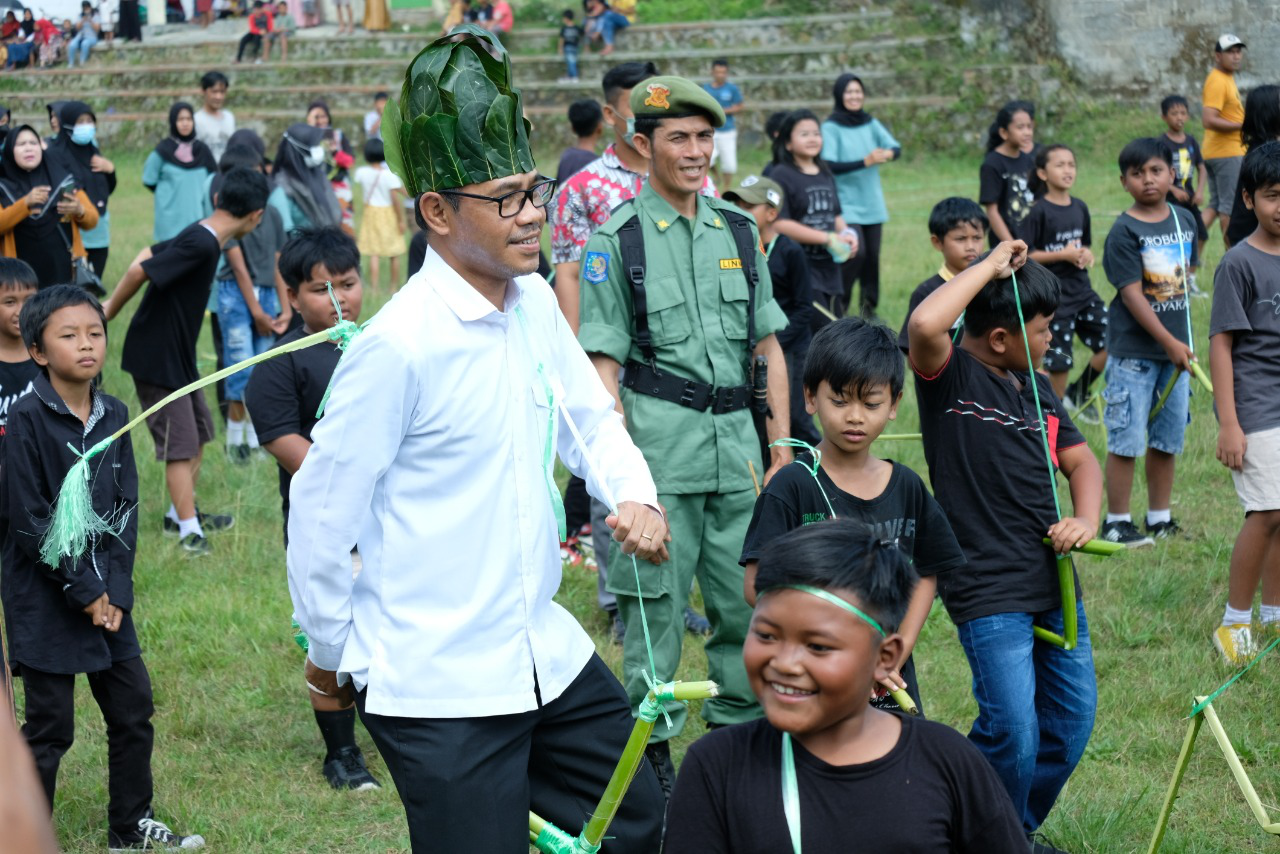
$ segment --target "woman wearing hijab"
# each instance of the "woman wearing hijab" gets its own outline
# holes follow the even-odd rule
[[[108,198],[115,188],[117,181],[114,164],[102,155],[96,144],[96,115],[87,103],[76,101],[64,102],[59,112],[60,131],[48,147],[47,154],[50,160],[56,160],[71,173],[97,210],[98,222],[97,227],[82,232],[81,237],[91,265],[99,277],[103,276],[108,256],[110,240]]]
[[[297,228],[340,226],[342,213],[325,169],[324,129],[300,123],[292,125],[284,135],[277,152],[272,176],[275,189],[267,201],[282,214],[286,234]]]
[[[65,180],[75,178],[57,161],[46,158],[39,134],[28,124],[13,130],[0,158],[0,255],[22,259],[33,268],[41,287],[73,282],[72,259],[87,257],[81,238],[81,230],[94,228],[98,222],[97,210],[84,191]]]
[[[6,106],[0,105],[0,149],[4,146],[5,142],[10,131],[11,112]]]
[[[348,233],[354,236],[354,223],[353,192],[350,182],[349,169],[354,163],[354,152],[349,140],[341,130],[333,127],[330,109],[325,101],[317,99],[310,104],[306,116],[306,123],[311,126],[320,128],[326,132],[323,142],[328,152],[333,167],[329,174],[329,179],[342,211],[342,220],[340,224]]]
[[[46,107],[50,129],[50,135],[44,139],[46,143],[50,144],[57,138],[60,128],[60,110],[66,101],[54,101],[46,104]]]
[[[874,316],[879,297],[879,260],[883,225],[888,217],[879,175],[879,166],[901,156],[901,145],[878,120],[872,117],[863,109],[866,95],[861,79],[849,72],[839,76],[833,87],[834,110],[822,125],[823,146],[822,157],[835,175],[839,199],[846,222],[862,231],[861,251],[842,266],[842,278],[846,303],[850,305],[854,281],[861,280],[860,309],[864,317]]]
[[[217,164],[208,146],[196,138],[193,107],[185,102],[178,102],[171,107],[169,115],[170,135],[159,143],[144,164],[142,183],[155,194],[155,216],[153,239],[157,243],[174,237],[189,225],[201,219],[207,211],[204,200],[207,183],[217,171]]]

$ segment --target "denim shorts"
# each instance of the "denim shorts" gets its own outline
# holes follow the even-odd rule
[[[257,333],[248,307],[234,279],[217,280],[218,318],[223,341],[224,359],[228,365],[236,364],[268,350],[275,342],[275,335],[263,336]],[[227,377],[225,384],[226,399],[230,401],[242,401],[252,368],[239,371]],[[263,310],[274,319],[280,311],[277,294],[274,287],[256,286],[257,298]]]
[[[1169,361],[1111,357],[1106,368],[1106,386],[1102,395],[1105,402],[1103,421],[1107,431],[1108,451],[1118,456],[1135,458],[1143,456],[1147,447],[1170,454],[1180,454],[1183,448],[1185,430],[1189,417],[1190,380],[1186,373],[1179,377],[1164,406],[1149,424],[1150,415],[1176,369]]]

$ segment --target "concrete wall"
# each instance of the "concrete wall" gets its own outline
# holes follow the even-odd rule
[[[1280,83],[1280,0],[1004,0],[971,0],[972,7],[1025,21],[1028,11],[1036,19],[1049,46],[1061,56],[1088,89],[1153,100],[1178,90],[1197,102],[1204,79],[1213,63],[1212,46],[1218,35],[1226,31],[1236,34],[1249,45],[1238,82],[1243,90],[1262,83]]]

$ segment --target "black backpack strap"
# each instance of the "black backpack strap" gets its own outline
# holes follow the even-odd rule
[[[632,292],[634,318],[636,329],[636,342],[646,362],[653,367],[657,361],[648,322],[646,293],[644,285],[645,275],[645,253],[640,218],[634,212],[629,220],[616,231],[623,270]]]
[[[726,216],[747,282],[748,294],[748,359],[753,354],[756,346],[755,325],[755,293],[759,280],[759,275],[756,257],[758,246],[752,235],[751,220],[744,215],[726,210],[722,211]]]

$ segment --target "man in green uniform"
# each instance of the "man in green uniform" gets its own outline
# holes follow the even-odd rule
[[[618,208],[587,242],[582,262],[580,341],[618,402],[632,437],[648,462],[671,528],[670,561],[658,569],[642,568],[639,577],[615,547],[610,554],[609,583],[627,627],[623,680],[634,705],[647,693],[646,674],[661,682],[675,678],[684,632],[683,611],[695,576],[700,584],[712,630],[706,646],[710,675],[721,687],[720,696],[703,704],[703,717],[714,726],[742,722],[760,716],[742,664],[742,646],[751,612],[742,595],[743,569],[736,563],[755,502],[752,467],[762,461],[752,412],[767,410],[766,431],[771,442],[790,433],[786,366],[774,333],[786,326],[786,317],[776,303],[754,221],[731,204],[699,195],[712,155],[714,129],[724,124],[724,113],[716,100],[685,78],[661,76],[639,83],[629,99],[635,118],[633,145],[650,163],[649,178],[634,200]],[[681,731],[688,713],[681,705],[670,706],[671,728],[659,720],[649,752],[665,788],[675,778],[666,741]],[[648,623],[657,673],[653,675],[640,622],[640,595]],[[774,448],[765,477],[792,460],[788,448]]]

